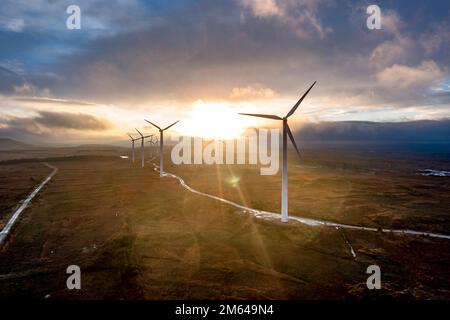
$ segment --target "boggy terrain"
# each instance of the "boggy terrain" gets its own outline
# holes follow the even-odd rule
[[[425,299],[450,298],[450,240],[419,236],[309,226],[294,222],[283,224],[277,220],[260,219],[227,204],[189,192],[175,178],[160,178],[150,163],[143,169],[118,155],[96,157],[88,156],[53,158],[47,162],[60,169],[25,211],[0,253],[0,297],[25,297],[68,299],[179,299],[314,299],[377,298],[384,297]],[[446,165],[445,159],[399,158],[352,153],[331,154],[318,150],[308,152],[301,162],[289,163],[289,188],[290,214],[363,226],[406,228],[450,234],[450,185],[449,178],[422,176],[418,170],[434,164],[436,168]],[[256,209],[279,212],[280,176],[260,176],[257,166],[175,166],[166,161],[166,170],[182,177],[188,185],[200,191],[216,195]],[[82,273],[82,290],[66,289],[66,268],[71,264],[80,265]],[[380,265],[382,276],[382,290],[368,290],[366,286],[366,268],[373,264]],[[38,162],[10,162],[1,166],[31,166],[34,175],[43,177],[51,170],[42,164]],[[15,197],[25,197],[30,187],[15,191]],[[17,179],[17,175],[5,174],[2,183]],[[350,246],[354,249],[357,257],[352,256]]]

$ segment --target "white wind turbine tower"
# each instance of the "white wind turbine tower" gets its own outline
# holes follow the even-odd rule
[[[135,127],[135,129],[139,134],[141,137],[141,166],[144,167],[144,156],[145,158],[144,149],[144,139],[150,137],[154,136],[153,135],[149,135],[145,136],[137,129]]]
[[[132,161],[134,164],[135,160],[135,154],[134,150],[135,142],[137,140],[139,140],[139,138],[136,139],[132,137],[130,134],[126,134],[130,137],[132,145]]]
[[[144,120],[155,127],[159,130],[160,134],[160,176],[161,178],[163,175],[164,156],[163,153],[163,146],[164,142],[163,137],[163,132],[168,129],[174,125],[179,122],[179,120],[166,127],[162,129],[160,127],[153,123],[147,120]]]
[[[283,136],[282,159],[282,195],[281,222],[288,222],[288,191],[287,168],[287,135],[288,135],[297,152],[297,153],[300,158],[300,153],[298,149],[291,131],[288,125],[287,119],[294,113],[300,104],[316,83],[315,81],[293,107],[284,118],[274,115],[259,114],[255,114],[239,113],[242,115],[252,116],[271,119],[283,121]]]

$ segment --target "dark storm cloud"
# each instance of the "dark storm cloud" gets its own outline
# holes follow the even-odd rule
[[[448,26],[443,22],[430,23],[407,14],[402,18],[402,8],[396,8],[389,4],[379,4],[384,10],[385,31],[371,33],[365,26],[365,3],[352,3],[328,1],[266,1],[277,4],[281,8],[293,8],[288,13],[280,14],[253,8],[251,4],[256,1],[200,1],[163,12],[153,24],[128,33],[102,39],[97,39],[80,54],[75,54],[55,72],[66,77],[54,86],[55,90],[66,95],[86,95],[90,99],[106,102],[111,102],[150,99],[174,99],[225,98],[233,88],[259,82],[281,94],[295,94],[312,80],[318,80],[320,84],[316,89],[318,95],[354,96],[358,95],[366,97],[365,103],[394,103],[399,105],[422,104],[433,98],[439,104],[430,87],[448,76],[445,63],[449,56],[441,54],[448,49]],[[310,19],[301,19],[303,10],[307,10]],[[410,4],[418,9],[418,3]],[[418,81],[407,81],[412,77]]]
[[[66,113],[41,111],[37,116],[24,118],[18,117],[6,117],[0,118],[0,124],[3,129],[7,129],[10,131],[17,131],[38,134],[47,133],[60,130],[96,131],[103,131],[111,128],[113,126],[108,121],[100,119],[91,115],[79,113]]]
[[[24,81],[23,77],[16,73],[6,68],[0,67],[0,92],[3,93],[9,94],[14,93],[14,86],[18,86],[24,83]]]
[[[301,141],[363,141],[368,142],[372,141],[387,142],[438,142],[436,141],[450,142],[450,120],[442,120],[440,121],[416,121],[392,123],[385,123],[354,121],[326,122],[314,124],[310,123],[295,132],[296,137]]]
[[[52,96],[68,99],[113,103],[150,101],[159,99],[189,101],[201,98],[227,98],[233,89],[256,84],[269,88],[279,95],[297,95],[314,79],[320,83],[315,89],[315,97],[326,98],[338,106],[347,107],[343,100],[357,100],[356,106],[387,104],[398,108],[422,105],[445,106],[448,102],[444,95],[430,89],[449,78],[450,29],[448,23],[450,5],[448,1],[411,1],[405,2],[377,1],[382,10],[383,30],[370,32],[366,27],[368,1],[298,0],[265,0],[133,1],[128,6],[122,1],[79,1],[86,18],[81,31],[66,31],[61,23],[60,8],[68,2],[64,1],[50,7],[50,12],[46,12],[49,2],[41,0],[30,6],[37,12],[35,18],[26,15],[23,28],[4,18],[3,28],[16,29],[0,32],[0,37],[7,40],[17,50],[0,49],[0,60],[16,58],[23,62],[27,80],[38,93],[47,88]],[[9,15],[31,12],[26,2],[4,1],[1,5]],[[20,80],[11,78],[0,84],[0,91],[4,87],[20,90]],[[42,37],[31,37],[37,31]],[[44,70],[54,76],[43,75]]]
[[[53,92],[77,97],[84,95],[92,99],[114,101],[133,98],[138,99],[157,96],[162,97],[173,97],[226,96],[233,87],[253,83],[266,83],[278,91],[292,92],[300,87],[299,83],[309,82],[304,73],[314,78],[324,78],[322,69],[330,71],[330,62],[327,54],[330,45],[335,45],[325,30],[330,30],[330,23],[321,17],[339,8],[328,5],[332,1],[275,1],[280,8],[287,11],[273,16],[266,10],[255,9],[255,1],[198,1],[187,1],[178,6],[159,5],[162,9],[153,9],[148,12],[149,25],[134,30],[129,22],[130,32],[106,37],[98,37],[90,43],[81,43],[82,52],[64,55],[65,61],[59,61],[56,71],[63,80],[45,82],[41,79],[36,79],[36,86],[44,87],[49,86]],[[110,16],[118,17],[125,11],[108,3]],[[341,47],[351,43],[347,34],[340,41]]]
[[[38,117],[34,118],[34,121],[41,125],[45,126],[49,128],[53,128],[81,130],[106,130],[112,126],[107,121],[101,120],[93,116],[79,113],[77,114],[68,113],[48,112],[40,111]]]
[[[70,88],[80,88],[91,97],[109,101],[154,98],[172,98],[189,99],[226,97],[233,88],[254,83],[262,83],[280,92],[295,92],[315,78],[325,78],[325,74],[321,75],[323,65],[328,63],[319,59],[324,53],[317,53],[314,41],[306,39],[302,41],[285,26],[249,17],[244,23],[238,19],[239,13],[234,7],[228,10],[229,17],[220,17],[223,13],[216,6],[208,12],[208,4],[178,14],[149,29],[140,32],[98,42],[85,54],[73,57],[70,64],[65,65],[62,73],[71,75],[63,84],[71,83]]]

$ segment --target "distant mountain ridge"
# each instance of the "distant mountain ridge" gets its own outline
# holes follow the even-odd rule
[[[331,142],[336,141],[375,142],[450,142],[450,120],[422,120],[421,121],[393,122],[346,121],[327,122],[315,123],[309,123],[295,131],[295,134],[300,141],[327,141]]]
[[[19,141],[7,138],[0,138],[0,151],[17,150],[24,150],[29,149],[36,148],[36,146],[29,144],[24,143]]]

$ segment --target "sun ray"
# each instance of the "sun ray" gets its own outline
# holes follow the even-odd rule
[[[194,106],[188,117],[181,122],[177,130],[180,134],[188,136],[199,137],[206,139],[234,139],[239,137],[244,133],[246,128],[255,122],[239,116],[237,111],[231,107],[224,104],[197,102]]]

